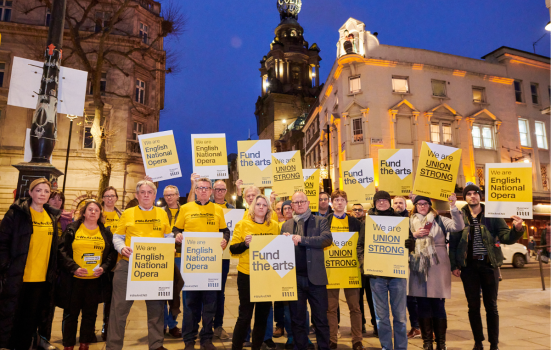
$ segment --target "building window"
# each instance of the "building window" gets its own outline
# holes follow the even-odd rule
[[[392,82],[393,92],[400,93],[409,93],[409,86],[408,77],[399,77],[393,76],[392,78]]]
[[[477,176],[479,186],[484,186],[484,180],[485,178],[484,173],[484,169],[483,167],[477,166],[476,171],[476,178]]]
[[[363,136],[362,119],[360,118],[356,118],[354,119],[353,120],[353,142],[363,142]]]
[[[537,105],[538,103],[539,105],[538,92],[538,84],[534,83],[531,83],[530,86],[531,89],[532,103]]]
[[[432,84],[433,96],[442,97],[446,97],[446,81],[434,80],[432,80]]]
[[[358,76],[356,77],[350,77],[349,80],[350,93],[352,94],[357,93],[361,91],[361,86],[360,77]]]
[[[452,143],[452,128],[450,123],[435,122],[431,124],[430,133],[431,131],[431,142],[433,143],[451,145]]]
[[[485,88],[481,87],[474,87],[474,85],[472,89],[473,95],[473,102],[476,103],[484,103],[486,102],[485,93]]]
[[[146,87],[145,82],[139,79],[136,79],[136,94],[135,98],[136,102],[140,102],[138,103],[144,104],[145,96],[145,89]]]
[[[133,129],[132,140],[138,141],[138,135],[143,135],[144,133],[144,128],[143,123],[134,121],[133,124]]]
[[[50,23],[51,16],[51,12],[49,8],[46,9],[45,26],[49,27]]]
[[[521,146],[530,147],[529,128],[528,124],[528,120],[519,118],[518,122],[519,128],[519,133]]]
[[[547,164],[540,164],[541,170],[542,186],[544,191],[548,191],[550,190],[549,183],[549,179],[547,173]]]
[[[514,82],[515,96],[516,102],[520,102],[521,103],[523,102],[522,95],[522,81],[518,80],[515,80]]]
[[[3,87],[3,83],[5,70],[5,64],[4,62],[0,62],[0,87]]]
[[[6,22],[10,22],[11,20],[12,6],[12,2],[14,1],[6,0],[0,0],[0,20]]]
[[[535,131],[537,143],[538,148],[544,149],[548,149],[548,147],[546,135],[545,123],[540,121],[536,121],[535,124]]]
[[[440,135],[439,124],[437,123],[433,123],[432,122],[430,132],[431,130],[431,142],[434,143],[439,144],[440,142]]]
[[[102,73],[101,75],[100,88],[100,92],[102,96],[105,95],[106,88],[107,76],[106,78],[107,73]],[[90,81],[89,94],[92,95],[93,95],[93,86],[92,81]]]
[[[473,125],[472,131],[473,143],[474,148],[490,149],[494,149],[493,134],[493,127],[486,125]]]
[[[139,26],[139,34],[142,42],[146,44],[148,44],[148,26],[143,23],[140,23]]]
[[[95,32],[98,33],[109,26],[109,23],[111,15],[109,12],[105,12],[99,11],[95,13]]]
[[[84,129],[83,148],[86,149],[95,149],[93,137],[91,131],[94,119],[94,115],[85,115],[84,124]]]

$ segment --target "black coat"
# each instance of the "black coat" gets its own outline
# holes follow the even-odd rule
[[[80,222],[74,222],[67,226],[62,239],[59,245],[58,253],[59,275],[56,288],[55,299],[56,306],[63,308],[69,307],[72,291],[72,286],[75,279],[74,272],[80,267],[73,259],[73,250],[72,246],[77,232],[81,224]],[[107,273],[112,270],[116,263],[118,254],[114,248],[112,235],[109,228],[100,223],[99,225],[100,231],[105,243],[105,247],[102,254],[102,263],[100,267],[105,271],[99,278],[100,285],[102,293],[96,301],[100,303],[104,302],[111,297],[112,285],[111,274]]]
[[[23,281],[23,277],[27,259],[33,227],[32,218],[30,210],[31,199],[18,200],[11,205],[0,225],[0,279],[2,287],[0,294],[0,348],[6,348],[11,335],[15,315],[19,301],[19,295]],[[53,208],[45,203],[44,208],[50,217],[53,224],[53,234],[47,272],[46,281],[50,283],[50,300],[53,305],[53,288],[56,277],[58,234],[58,222],[61,211]],[[43,307],[52,307],[48,305]]]

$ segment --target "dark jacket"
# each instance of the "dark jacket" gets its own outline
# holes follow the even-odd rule
[[[324,248],[330,246],[333,240],[327,219],[311,214],[307,222],[306,232],[308,236],[303,236],[299,245],[306,247],[308,277],[311,283],[315,285],[327,285],[328,283],[327,274],[325,268],[325,263]],[[281,232],[288,232],[294,235],[296,223],[293,219],[287,221],[282,225]]]
[[[31,199],[18,200],[11,205],[0,225],[0,279],[1,283],[0,300],[0,348],[7,348],[8,342],[11,335],[13,323],[19,300],[19,295],[22,284],[33,227],[30,209]],[[46,277],[46,281],[51,283],[50,300],[53,305],[53,287],[56,276],[58,235],[58,222],[61,211],[53,208],[46,204],[43,206],[53,223],[53,234],[50,255]]]
[[[164,209],[167,214],[169,222],[170,223],[172,223],[172,213],[168,205],[165,206],[161,208]],[[176,250],[175,257],[181,257],[181,244],[175,244]],[[175,223],[178,217],[179,211],[181,206],[178,202],[178,210],[174,218],[174,223]]]
[[[70,298],[72,293],[72,286],[75,279],[74,272],[81,267],[73,259],[73,244],[76,233],[82,223],[76,222],[70,223],[64,233],[58,249],[58,254],[59,274],[57,282],[55,297],[56,306],[64,309],[69,307]],[[99,278],[102,294],[97,300],[98,304],[104,302],[111,297],[112,285],[111,276],[108,272],[112,270],[116,263],[118,254],[114,248],[112,235],[109,227],[107,228],[100,222],[99,229],[105,243],[105,247],[102,254],[102,262],[101,267],[105,271]]]
[[[225,201],[225,202],[227,209],[235,209],[235,207],[231,204],[229,202]],[[211,202],[216,204],[214,200],[215,199],[211,199]],[[243,205],[242,200],[242,196],[240,196],[241,200],[241,205]]]
[[[329,206],[328,209],[327,214],[326,212],[325,216],[321,215],[318,210],[318,212],[313,212],[313,215],[327,218],[328,217],[334,212],[331,206]]]
[[[349,228],[350,232],[358,232],[357,251],[357,255],[360,266],[361,271],[363,272],[364,253],[365,241],[365,224],[363,224],[356,218],[346,214],[346,217],[348,217],[349,223]],[[331,227],[331,223],[335,215],[329,215],[327,218],[329,227]]]
[[[503,262],[503,255],[500,245],[497,240],[502,244],[514,244],[517,240],[523,236],[525,228],[519,232],[513,227],[509,228],[504,219],[500,218],[488,218],[484,217],[484,205],[481,204],[482,208],[481,213],[478,215],[483,243],[487,250],[489,261],[494,268],[501,266]],[[450,233],[449,244],[449,252],[451,267],[452,271],[461,267],[467,266],[467,257],[469,246],[469,236],[474,234],[474,226],[471,222],[471,213],[468,205],[465,205],[462,209],[465,227],[462,231]]]

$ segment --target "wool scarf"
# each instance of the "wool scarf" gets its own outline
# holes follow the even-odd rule
[[[293,220],[297,223],[297,227],[296,234],[300,236],[304,236],[304,229],[305,231],[304,225],[305,221],[309,218],[311,214],[311,210],[309,208],[302,214],[294,214],[293,216]]]
[[[439,226],[435,221],[435,215],[430,211],[426,216],[424,216],[418,213],[413,214],[410,219],[410,225],[412,232],[416,232],[419,228],[423,228],[426,223],[433,223],[428,235],[421,238],[417,238],[415,241],[415,251],[411,254],[409,259],[410,267],[413,273],[417,274],[422,281],[427,281],[428,271],[430,267],[439,264],[439,261],[435,247],[434,238],[438,232]]]

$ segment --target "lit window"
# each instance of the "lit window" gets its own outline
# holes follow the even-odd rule
[[[431,142],[434,143],[439,144],[440,142],[440,131],[439,124],[437,123],[432,123],[431,126]]]
[[[96,33],[101,32],[101,31],[109,26],[109,22],[112,15],[108,12],[106,12],[99,11],[95,13],[95,31]]]
[[[145,94],[145,89],[146,87],[145,82],[139,79],[136,79],[136,94],[135,98],[136,102],[138,102],[142,104],[144,104]]]
[[[432,80],[432,84],[433,96],[442,97],[446,97],[446,81],[434,80]]]
[[[476,103],[484,103],[486,102],[485,97],[485,88],[481,87],[474,87],[472,88],[473,96],[473,102]]]
[[[0,0],[0,20],[6,22],[10,22],[11,20],[12,6],[12,2],[14,1],[4,0]]]
[[[519,129],[519,133],[521,146],[530,147],[529,129],[528,124],[528,120],[524,119],[519,119],[518,121]]]
[[[46,9],[45,26],[49,27],[50,23],[51,16],[51,12],[49,8]]]
[[[540,121],[536,121],[535,124],[535,131],[537,143],[538,148],[544,149],[548,149],[548,145],[546,135],[545,123]]]
[[[5,64],[6,63],[0,62],[0,87],[3,87],[3,83],[5,70]]]
[[[523,102],[522,95],[522,82],[519,80],[515,80],[514,82],[515,96],[516,102]]]
[[[451,123],[441,122],[433,122],[430,127],[431,138],[431,142],[433,143],[451,145],[453,142],[452,128]]]
[[[357,93],[361,91],[361,85],[360,78],[359,76],[357,77],[353,77],[349,78],[349,81],[350,93]]]
[[[148,44],[148,26],[143,23],[140,23],[139,26],[139,34],[141,39],[143,43]]]
[[[106,77],[107,73],[102,73],[101,76],[100,87],[100,91],[101,95],[105,95],[107,78]],[[90,95],[93,95],[93,88],[92,81],[90,81],[90,85],[89,92]]]
[[[490,149],[494,149],[493,134],[493,127],[486,125],[473,125],[472,134],[473,140],[473,144],[474,148]]]
[[[138,141],[138,135],[142,135],[144,134],[144,130],[143,123],[137,122],[133,122],[133,129],[132,140]]]
[[[353,119],[353,141],[356,142],[362,142],[363,140],[363,136],[362,119],[360,118],[355,118],[357,119]]]
[[[534,83],[531,83],[530,86],[531,90],[532,102],[534,104],[539,104],[538,93],[538,84]]]
[[[91,130],[93,123],[94,119],[94,115],[86,115],[84,121],[84,129],[83,148],[86,149],[91,149],[95,148],[94,146],[94,142]]]
[[[451,144],[452,142],[452,129],[450,124],[442,124],[443,142],[445,144]]]
[[[476,170],[476,174],[478,181],[479,186],[484,186],[485,182],[483,181],[485,180],[484,175],[484,168],[482,167],[477,167]]]
[[[392,80],[393,92],[402,93],[409,93],[409,88],[408,77],[392,77]]]
[[[480,129],[479,126],[473,125],[472,131],[473,143],[474,148],[481,148],[482,146]]]

